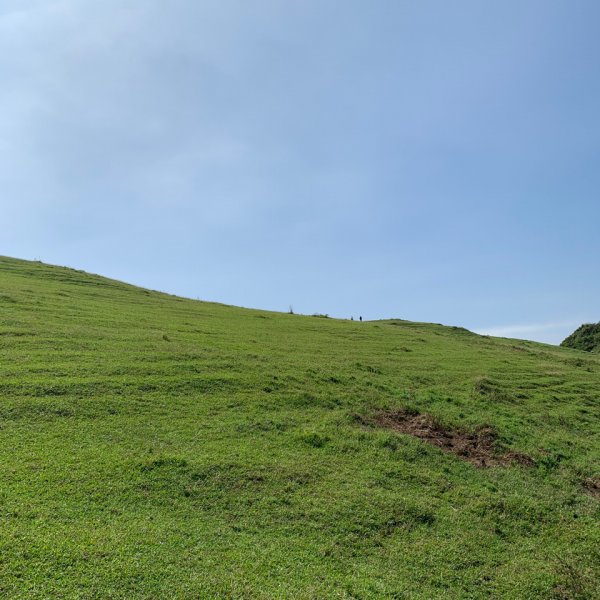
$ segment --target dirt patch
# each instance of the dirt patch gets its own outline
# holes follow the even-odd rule
[[[367,424],[383,427],[414,436],[440,448],[447,453],[453,454],[481,468],[496,466],[507,466],[513,463],[517,463],[528,466],[534,465],[534,460],[526,454],[512,451],[506,451],[500,448],[495,430],[488,426],[482,426],[472,431],[464,429],[446,427],[431,415],[423,414],[417,414],[402,410],[398,411],[381,411],[374,414],[371,418],[363,420]]]
[[[585,491],[596,498],[600,499],[600,477],[591,477],[583,480],[583,486]]]

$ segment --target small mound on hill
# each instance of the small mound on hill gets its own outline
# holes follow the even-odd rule
[[[600,322],[595,324],[583,324],[562,342],[561,346],[592,352],[600,352]]]

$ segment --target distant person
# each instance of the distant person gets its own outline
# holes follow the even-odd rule
[[[359,318],[359,319],[361,323],[363,319],[361,315]]]
[[[355,320],[354,319],[352,315],[351,317],[351,321]]]

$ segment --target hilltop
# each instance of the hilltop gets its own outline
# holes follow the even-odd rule
[[[174,297],[71,269],[0,257],[0,549],[0,592],[3,598],[511,598],[597,598],[599,573],[600,356],[538,343],[481,336],[460,328],[395,320],[363,323],[238,308]]]
[[[561,346],[573,348],[589,352],[600,352],[600,323],[594,324],[584,324],[582,325],[562,342]]]

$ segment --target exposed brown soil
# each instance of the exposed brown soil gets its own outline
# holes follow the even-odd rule
[[[594,478],[589,478],[583,481],[583,485],[584,489],[590,494],[595,497],[600,499],[600,477],[596,477]]]
[[[401,410],[399,411],[379,411],[370,418],[362,420],[367,424],[376,425],[414,436],[440,448],[444,451],[455,455],[481,468],[496,466],[507,466],[514,462],[532,467],[534,460],[526,454],[512,451],[504,451],[498,447],[497,435],[493,428],[486,426],[479,427],[473,431],[457,428],[450,428],[444,426],[432,416],[425,414],[416,414]]]

